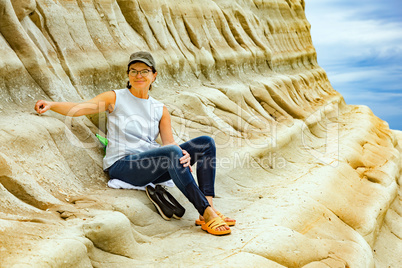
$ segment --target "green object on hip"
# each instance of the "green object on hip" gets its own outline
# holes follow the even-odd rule
[[[105,151],[106,153],[106,148],[108,144],[108,139],[98,134],[95,134],[95,135],[98,139],[101,144],[103,145]]]

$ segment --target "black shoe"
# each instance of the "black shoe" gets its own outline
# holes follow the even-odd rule
[[[163,201],[164,199],[161,193],[157,192],[153,187],[148,185],[146,188],[146,193],[148,197],[154,205],[159,213],[161,215],[163,219],[168,220],[173,216],[173,209],[169,207],[166,203],[166,201]]]
[[[156,192],[161,194],[161,198],[164,203],[170,207],[173,211],[173,217],[177,219],[179,219],[183,216],[185,212],[185,208],[181,206],[181,205],[165,188],[160,185],[156,185],[155,190]]]

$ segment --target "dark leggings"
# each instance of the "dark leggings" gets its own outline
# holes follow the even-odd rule
[[[193,139],[180,145],[180,147],[188,152],[191,157],[191,165],[197,164],[196,175],[197,173],[198,187],[188,167],[183,167],[179,160],[183,155],[181,149],[175,145],[169,145],[143,152],[138,154],[128,155],[114,163],[108,170],[111,179],[115,178],[136,186],[143,186],[149,183],[157,184],[172,179],[175,184],[202,216],[209,204],[205,196],[215,196],[214,189],[216,162],[216,150],[214,140],[210,137],[206,136],[202,136]]]

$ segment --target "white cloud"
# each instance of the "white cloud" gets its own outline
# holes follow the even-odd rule
[[[345,13],[352,13],[350,12],[333,10],[329,9],[320,12],[314,13],[314,10],[308,12],[308,5],[307,7],[308,19],[312,25],[311,32],[315,46],[328,46],[335,47],[340,44],[340,49],[345,46],[359,48],[361,50],[365,48],[377,48],[383,51],[387,51],[391,48],[397,48],[402,49],[402,22],[389,22],[389,23],[371,19],[363,20],[350,20],[351,15],[345,15]],[[327,15],[327,12],[331,12],[332,13]],[[343,52],[348,53],[348,51]]]
[[[372,0],[356,0],[352,1],[342,0],[307,0],[306,5],[306,15],[311,25],[311,32],[314,45],[317,51],[319,64],[326,70],[331,83],[344,97],[347,103],[367,105],[382,116],[392,116],[388,119],[395,121],[389,124],[402,130],[402,124],[396,115],[402,113],[401,105],[402,99],[402,70],[401,66],[402,60],[402,9],[395,7],[401,7],[400,0],[386,0],[382,1]]]
[[[376,77],[384,75],[383,71],[379,70],[367,70],[364,69],[356,71],[343,72],[335,73],[331,74],[331,78],[335,80],[340,83],[349,83],[355,81],[359,81],[368,80],[374,77]]]

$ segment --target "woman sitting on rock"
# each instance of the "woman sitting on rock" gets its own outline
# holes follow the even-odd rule
[[[135,186],[144,186],[150,183],[157,184],[172,179],[175,184],[199,212],[200,218],[195,223],[201,226],[203,230],[215,235],[223,235],[231,233],[230,225],[235,225],[235,220],[225,217],[216,210],[213,205],[215,173],[215,145],[213,139],[207,136],[202,136],[179,145],[174,140],[172,132],[170,115],[167,108],[160,102],[152,98],[148,93],[157,76],[156,66],[151,53],[141,51],[131,54],[127,70],[129,81],[125,89],[115,90],[102,93],[90,100],[82,103],[58,102],[53,102],[42,100],[36,101],[35,110],[40,114],[50,110],[60,114],[70,116],[79,116],[108,111],[107,133],[108,143],[105,157],[103,161],[103,169],[109,173],[111,179],[118,179]],[[162,187],[157,191],[151,187],[147,187],[147,194],[164,219],[170,219],[172,212],[179,219],[184,212],[184,208],[180,213],[181,206]],[[191,166],[197,162],[197,172],[198,187],[193,177]],[[163,146],[158,145],[155,140],[160,133]],[[171,202],[166,202],[165,196],[168,196]]]

